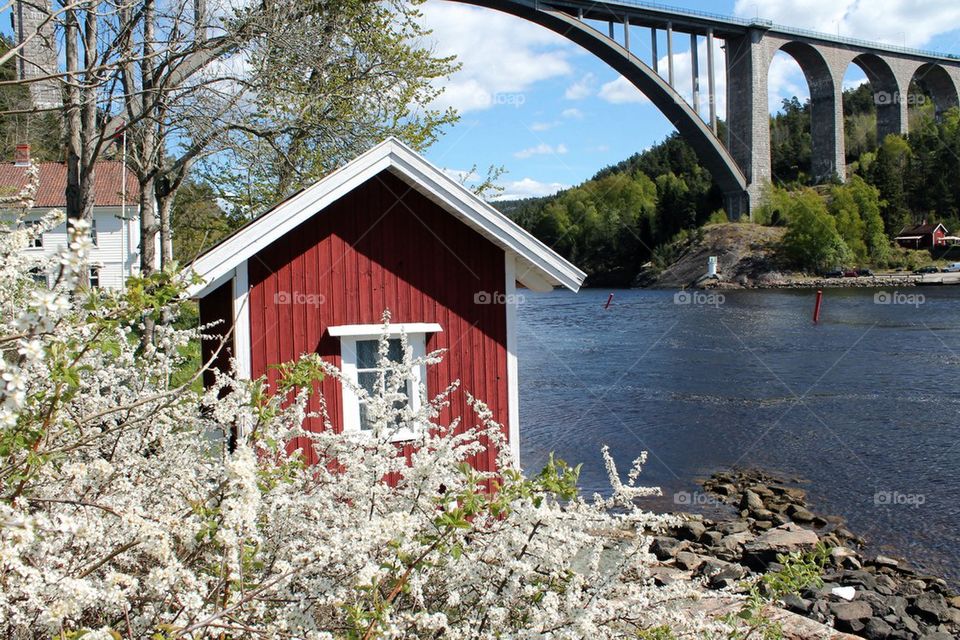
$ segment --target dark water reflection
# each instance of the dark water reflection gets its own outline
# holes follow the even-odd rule
[[[821,325],[812,325],[813,292],[727,292],[722,306],[675,304],[673,291],[618,291],[611,310],[603,311],[608,291],[529,293],[520,311],[519,336],[523,466],[538,469],[552,450],[571,463],[583,462],[582,485],[588,493],[608,488],[599,448],[607,443],[624,473],[641,450],[650,451],[644,482],[662,486],[666,497],[655,507],[675,510],[674,495],[696,492],[696,479],[733,465],[756,466],[803,479],[816,511],[846,516],[852,529],[868,538],[873,549],[903,555],[922,567],[960,583],[960,393],[960,287],[904,291],[925,296],[924,305],[875,304],[875,290],[827,291]]]

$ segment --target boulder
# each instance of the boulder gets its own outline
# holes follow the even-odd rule
[[[751,490],[746,490],[741,499],[740,508],[752,512],[766,509],[765,508],[763,501],[758,494]]]
[[[806,600],[795,594],[789,594],[783,598],[784,607],[788,610],[802,615],[807,613],[811,610],[812,604],[810,601]]]
[[[694,571],[700,567],[704,562],[705,558],[697,554],[686,551],[677,552],[675,559],[676,566],[682,569],[690,571]]]
[[[874,564],[878,566],[892,568],[897,568],[900,563],[896,560],[887,556],[879,555],[873,560]]]
[[[856,601],[850,602],[842,602],[834,603],[829,606],[830,611],[837,620],[848,622],[860,620],[865,620],[871,618],[873,614],[872,608],[866,602]]]
[[[731,520],[733,521],[724,522],[718,525],[716,529],[725,536],[744,532],[749,530],[749,526],[747,522],[742,520]]]
[[[873,618],[868,621],[864,630],[864,636],[869,640],[888,640],[891,636],[894,630],[892,626],[881,619]]]
[[[753,567],[762,566],[775,561],[778,554],[809,550],[815,547],[819,540],[815,532],[803,528],[793,523],[788,523],[765,532],[753,541],[746,544],[744,548],[744,559]]]
[[[716,530],[708,530],[700,537],[699,542],[708,547],[712,547],[719,544],[723,537],[723,533]]]
[[[747,531],[730,535],[723,538],[720,543],[720,546],[732,552],[738,552],[742,547],[755,539],[754,535]]]
[[[654,554],[660,561],[666,561],[676,557],[677,553],[686,549],[690,545],[686,542],[669,537],[659,537],[654,539],[650,546],[650,552]]]
[[[695,520],[684,522],[677,530],[677,536],[682,540],[697,541],[706,532],[706,527],[702,522]]]
[[[918,595],[907,610],[912,614],[916,615],[924,620],[935,624],[948,621],[948,612],[949,608],[945,599],[942,595],[935,593],[928,592]]]
[[[794,521],[802,523],[808,523],[813,522],[816,517],[814,514],[804,507],[796,505],[792,505],[787,509],[787,513]]]

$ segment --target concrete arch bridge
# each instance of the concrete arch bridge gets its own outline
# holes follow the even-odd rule
[[[632,0],[606,1],[582,0],[453,0],[511,14],[547,28],[582,46],[625,77],[652,101],[691,146],[725,194],[728,213],[733,219],[746,215],[759,204],[763,186],[771,180],[771,147],[768,101],[768,74],[775,55],[781,50],[795,59],[804,74],[810,90],[812,129],[812,170],[816,179],[845,178],[845,151],[842,94],[844,77],[851,64],[860,68],[870,81],[878,111],[878,140],[891,133],[907,133],[911,83],[917,83],[933,100],[937,113],[960,105],[960,59],[930,52],[781,26],[762,19],[744,20]],[[676,84],[674,45],[677,37],[689,37],[692,74],[689,100],[682,95]],[[726,140],[717,137],[716,64],[722,64],[726,74]],[[643,59],[631,50],[640,37],[649,38],[649,59]],[[705,78],[701,78],[700,44],[706,40]],[[723,40],[722,60],[715,60],[714,40]],[[665,34],[666,52],[658,50]],[[661,54],[666,56],[666,69],[661,69]],[[606,22],[607,30],[593,25]]]

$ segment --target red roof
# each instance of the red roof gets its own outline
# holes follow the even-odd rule
[[[67,171],[65,163],[45,162],[38,163],[40,170],[40,184],[35,200],[35,207],[62,207],[66,205],[65,196]],[[96,164],[94,183],[94,198],[95,206],[118,206],[122,204],[122,163],[115,161],[101,161]],[[7,194],[14,194],[24,187],[27,181],[26,174],[27,166],[18,166],[13,163],[0,163],[0,192]],[[126,179],[126,204],[136,204],[138,200],[138,180],[128,169]]]

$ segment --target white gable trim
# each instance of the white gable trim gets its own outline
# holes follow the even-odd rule
[[[517,275],[515,254],[508,251],[505,255],[505,290],[507,342],[508,429],[509,445],[515,467],[518,471],[521,467],[520,452],[519,397],[519,389],[517,345],[517,308],[516,279]]]
[[[541,288],[545,282],[550,286],[563,286],[574,291],[579,289],[586,275],[519,226],[424,159],[397,139],[390,138],[310,187],[290,198],[198,258],[192,267],[205,283],[191,287],[190,295],[201,298],[237,266],[382,171],[389,170],[463,222],[506,251],[513,251],[532,267],[518,274],[519,281],[525,284],[525,273]]]

